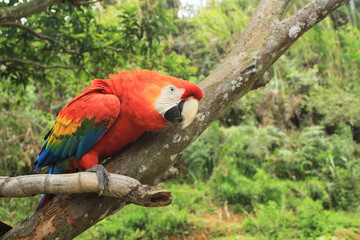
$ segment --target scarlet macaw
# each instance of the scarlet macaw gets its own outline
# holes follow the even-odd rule
[[[128,72],[120,71],[118,75],[110,74],[108,79],[99,79],[93,80],[91,85],[69,102],[58,114],[55,124],[45,137],[45,142],[35,162],[37,170],[46,166],[50,166],[49,173],[54,174],[77,170],[88,170],[97,172],[100,183],[100,193],[104,188],[104,183],[108,174],[102,165],[98,165],[101,160],[113,155],[118,152],[126,145],[137,140],[144,132],[161,130],[169,122],[180,123],[182,128],[187,127],[194,119],[198,109],[198,101],[202,99],[203,94],[199,87],[192,83],[184,80],[164,75],[155,71],[143,70],[136,70]],[[53,196],[49,194],[45,194],[39,205],[38,209],[44,206]]]

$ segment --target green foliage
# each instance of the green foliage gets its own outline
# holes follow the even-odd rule
[[[189,174],[194,180],[201,179],[205,179],[210,177],[215,168],[218,164],[220,159],[224,156],[224,150],[225,152],[228,146],[223,144],[225,136],[216,125],[212,125],[202,136],[190,146],[189,150],[185,151],[183,155],[185,162],[189,167]]]
[[[279,204],[283,201],[283,197],[285,197],[291,193],[291,189],[286,182],[280,182],[272,178],[267,174],[261,170],[251,179],[243,176],[239,176],[236,168],[230,168],[225,174],[219,173],[220,176],[215,177],[213,181],[213,187],[215,191],[215,198],[223,201],[227,201],[234,206],[234,210],[240,212],[244,210],[248,212],[252,212],[255,206],[260,203],[266,203],[270,201],[273,201]]]
[[[170,33],[179,32],[173,21],[172,11],[165,9],[160,5],[153,5],[144,2],[139,5],[129,2],[120,6],[112,4],[105,9],[98,8],[112,20],[103,21],[90,5],[76,7],[70,4],[54,4],[49,10],[33,15],[25,20],[23,25],[45,36],[50,40],[45,41],[19,28],[1,28],[1,33],[8,39],[1,44],[2,59],[17,59],[36,62],[47,66],[41,67],[30,63],[8,62],[3,66],[0,75],[0,87],[7,87],[13,84],[19,85],[38,84],[44,84],[53,88],[52,90],[58,93],[60,98],[66,98],[76,93],[83,87],[87,85],[89,80],[96,78],[106,78],[105,73],[114,73],[118,70],[141,68],[152,69],[165,72],[176,77],[189,78],[196,73],[196,68],[188,67],[189,61],[186,57],[172,52],[164,55],[164,47],[160,42],[168,37]],[[10,1],[9,5],[14,5],[18,1]],[[17,92],[18,88],[12,88],[13,92]],[[49,90],[42,85],[42,90]],[[0,6],[7,5],[2,2]]]
[[[314,201],[309,198],[305,198],[294,210],[288,209],[271,201],[265,205],[261,205],[256,211],[256,217],[247,218],[244,222],[243,225],[244,230],[259,237],[265,237],[268,239],[317,239],[321,237],[327,239],[334,235],[343,227],[358,227],[359,223],[352,220],[352,214],[346,214],[338,212],[330,212],[324,211],[320,203]]]
[[[237,168],[245,175],[252,175],[256,172],[255,168],[265,161],[265,157],[277,147],[284,145],[287,140],[286,135],[274,126],[269,126],[263,129],[250,125],[232,127],[227,129],[221,128],[213,124],[201,137],[194,142],[184,154],[185,163],[189,164],[189,174],[195,178],[208,179],[218,164],[223,165],[224,162],[234,162]]]
[[[354,209],[359,206],[360,192],[359,179],[360,181],[360,170],[359,161],[352,161],[348,166],[348,168],[337,168],[337,172],[336,177],[334,181],[327,184],[327,189],[326,189],[329,193],[331,197],[331,202],[333,205],[333,207],[339,207],[345,210],[349,210]]]
[[[41,195],[38,195],[38,196],[26,198],[0,198],[0,219],[5,222],[15,226],[17,224],[25,219],[29,216],[33,214],[41,198]]]
[[[295,225],[293,216],[291,211],[285,209],[280,207],[274,202],[270,201],[268,204],[260,206],[257,210],[257,214],[256,218],[248,218],[244,221],[243,226],[244,230],[250,233],[254,234],[265,235],[269,239],[295,239],[297,231],[294,231]]]
[[[225,0],[227,1],[209,1],[208,7],[199,9],[199,13],[192,18],[183,19],[180,23],[179,29],[182,34],[181,34],[175,39],[173,48],[177,49],[189,56],[193,63],[199,70],[199,74],[206,76],[210,73],[212,69],[216,68],[224,57],[229,53],[239,36],[239,34],[245,27],[256,5],[256,2],[232,1]]]
[[[143,208],[133,206],[129,206],[124,209],[125,216],[124,214],[122,219],[116,218],[110,218],[103,220],[97,227],[102,231],[97,231],[90,237],[85,239],[137,239],[141,238],[144,239],[161,239],[161,236],[180,233],[186,226],[188,222],[188,213],[183,210],[178,209],[176,206],[172,206],[159,209],[159,211],[153,211],[149,210],[145,212]]]
[[[30,87],[25,91],[30,97],[24,96],[15,98],[7,94],[6,92],[0,93],[0,109],[1,107],[0,122],[1,126],[0,133],[0,176],[13,176],[32,173],[33,167],[33,162],[39,151],[43,140],[41,136],[45,134],[53,120],[52,116],[41,111],[42,110],[33,109],[34,105],[38,104],[38,100],[34,95],[34,87]],[[19,105],[24,100],[29,103],[27,106]]]
[[[307,108],[312,108],[319,115],[323,116],[319,122],[320,123],[325,126],[332,126],[338,128],[339,122],[343,122],[352,125],[360,126],[360,111],[358,107],[360,103],[357,93],[353,93],[334,88],[319,88],[311,91],[309,98],[312,100],[307,104]]]
[[[290,198],[290,192],[294,189],[301,191],[299,186],[292,186],[290,180],[305,181],[306,194],[316,200],[320,200],[324,207],[331,208],[354,209],[359,202],[359,188],[357,183],[359,179],[359,159],[355,158],[356,145],[350,137],[336,135],[326,136],[322,127],[316,126],[307,128],[300,134],[290,138],[277,128],[273,126],[268,126],[264,128],[259,128],[249,125],[226,128],[213,125],[187,149],[183,156],[185,163],[189,165],[188,174],[195,180],[201,179],[209,182],[215,190],[215,198],[222,201],[227,201],[235,206],[235,209],[241,210],[252,211],[257,203],[265,203],[269,201],[280,203],[283,197]],[[307,182],[314,177],[323,181]],[[286,179],[284,182],[279,182],[278,178]]]

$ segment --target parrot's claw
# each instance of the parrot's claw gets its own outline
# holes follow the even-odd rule
[[[92,167],[86,170],[86,172],[96,172],[98,178],[99,184],[99,190],[98,194],[99,196],[102,195],[103,192],[109,181],[110,174],[109,173],[103,166],[103,165],[98,164],[100,165],[95,165]]]

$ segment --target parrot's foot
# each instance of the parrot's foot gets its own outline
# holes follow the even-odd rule
[[[96,172],[98,178],[99,184],[99,190],[98,195],[102,195],[103,192],[105,188],[105,185],[107,185],[109,180],[110,175],[108,171],[102,165],[98,164],[100,165],[95,165],[92,167],[86,170],[86,172]]]

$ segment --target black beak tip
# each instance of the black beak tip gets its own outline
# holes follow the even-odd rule
[[[168,110],[164,115],[164,117],[167,121],[177,123],[181,123],[183,120],[183,118],[181,114],[182,107],[179,107],[180,103],[179,105],[177,105]]]

